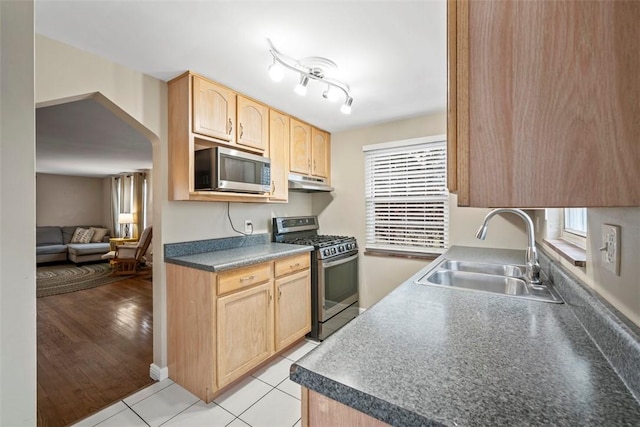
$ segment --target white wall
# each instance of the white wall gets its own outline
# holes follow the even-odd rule
[[[428,260],[363,255],[365,243],[364,156],[362,150],[364,145],[442,134],[446,134],[446,113],[417,117],[339,133],[333,133],[331,149],[332,184],[336,189],[332,194],[313,194],[313,212],[318,215],[321,229],[324,233],[354,235],[361,249],[360,266],[360,307],[368,308],[387,294],[405,280],[428,264]],[[489,209],[467,208],[458,208],[456,195],[450,195],[450,245],[455,245],[525,249],[527,241],[522,221],[515,216],[497,217],[491,221],[486,241],[476,240],[474,235]]]
[[[640,208],[587,208],[587,262],[584,268],[575,267],[570,264],[546,245],[542,244],[552,256],[561,263],[581,280],[590,286],[633,322],[640,327]],[[620,276],[617,276],[602,266],[600,247],[604,246],[601,237],[601,230],[602,224],[621,225],[620,264]],[[540,219],[544,220],[544,212],[540,211],[536,214]],[[541,243],[543,235],[539,235],[537,240]]]
[[[36,340],[35,285],[35,123],[33,76],[34,72],[33,44],[34,40],[34,6],[32,1],[0,1],[0,426],[36,426]]]
[[[74,225],[103,225],[111,228],[109,224],[104,221],[106,210],[110,209],[109,195],[105,198],[104,179],[72,176],[45,174],[36,174],[36,225],[40,226],[47,225],[57,225],[61,226]],[[104,205],[106,199],[108,204]]]

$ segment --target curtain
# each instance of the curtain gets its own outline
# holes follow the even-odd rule
[[[120,193],[121,177],[112,177],[110,181],[111,191],[111,205],[109,221],[110,221],[109,226],[113,232],[112,237],[121,237],[120,227],[118,223],[118,218],[120,210],[120,199],[119,195]]]
[[[119,225],[118,220],[120,213],[132,213],[134,222],[130,227],[129,235],[134,238],[139,238],[146,225],[146,189],[145,187],[146,173],[132,173],[130,174],[117,176],[112,178],[111,185],[111,223],[115,237],[124,237],[124,225]]]
[[[139,238],[141,235],[145,225],[145,198],[144,189],[145,173],[136,173],[131,176],[131,212],[133,213],[134,221],[132,233],[133,237]]]

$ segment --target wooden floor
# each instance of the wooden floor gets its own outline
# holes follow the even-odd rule
[[[79,420],[153,382],[149,376],[149,369],[152,362],[152,283],[148,274],[91,289],[37,299],[37,412],[38,426],[64,426]]]

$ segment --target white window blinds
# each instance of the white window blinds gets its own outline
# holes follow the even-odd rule
[[[378,250],[423,253],[442,253],[448,249],[448,191],[446,187],[446,141],[442,138],[420,138],[364,147],[365,155],[366,231],[366,248],[370,250]]]

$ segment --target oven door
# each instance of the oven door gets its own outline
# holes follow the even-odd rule
[[[323,322],[340,312],[358,300],[358,251],[353,254],[348,254],[342,258],[321,261],[318,270],[318,321]]]

